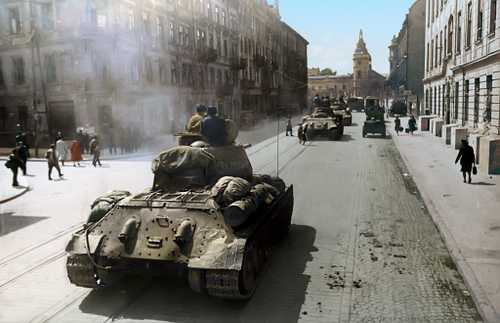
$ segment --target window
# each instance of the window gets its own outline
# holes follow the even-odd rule
[[[478,78],[475,79],[474,90],[474,122],[476,125],[479,121],[479,110],[480,90],[480,79]]]
[[[478,42],[479,41],[482,39],[483,33],[483,21],[484,5],[483,0],[478,0],[477,7],[477,34],[476,38]]]
[[[135,17],[133,9],[128,9],[127,20],[127,26],[129,31],[134,31],[135,29]]]
[[[426,60],[426,71],[429,72],[429,66],[430,56],[429,47],[430,49],[429,43],[427,43],[426,52],[427,53]]]
[[[8,9],[9,23],[10,33],[13,34],[18,34],[22,32],[22,28],[21,24],[19,8],[15,7]]]
[[[39,6],[41,6],[41,25],[43,29],[48,30],[52,29],[53,27],[53,19],[52,4],[50,3],[43,3]]]
[[[439,35],[439,59],[439,65],[443,64],[442,63],[443,51],[443,31],[441,31]]]
[[[97,14],[97,27],[100,28],[106,28],[107,26],[107,16],[103,14]]]
[[[169,26],[169,38],[171,43],[174,43],[175,41],[175,27],[173,23],[170,23]]]
[[[458,55],[461,51],[462,30],[462,14],[460,10],[457,15],[457,24],[456,43],[456,52]]]
[[[57,78],[56,61],[55,54],[49,54],[51,55],[46,55],[44,60],[45,70],[45,77],[47,82],[52,83],[57,82]]]
[[[466,80],[465,82],[463,92],[464,90],[463,109],[463,113],[462,111],[463,117],[463,119],[464,123],[468,121],[469,117],[469,88],[470,84],[469,80]]]
[[[139,67],[138,63],[136,59],[135,59],[131,62],[130,67],[130,78],[132,82],[138,82],[139,80]]]
[[[0,130],[6,130],[7,124],[8,115],[7,108],[5,107],[0,107]]]
[[[488,75],[486,81],[486,105],[484,114],[483,119],[484,122],[489,122],[491,121],[492,113],[492,95],[493,83],[493,79],[492,75]]]
[[[3,67],[1,57],[0,59],[0,88],[4,88],[5,86],[5,81],[3,71]]]
[[[467,18],[466,33],[466,46],[467,50],[469,47],[470,49],[472,37],[472,2],[470,2],[467,7],[467,15],[466,20]]]
[[[454,28],[453,23],[454,25],[453,16],[450,16],[448,23],[448,35],[447,54],[450,55],[452,54],[453,46],[453,32]]]
[[[153,70],[152,61],[150,58],[146,58],[145,61],[145,70],[146,78],[148,82],[153,82]]]
[[[25,82],[25,65],[23,57],[13,57],[12,60],[12,64],[13,68],[12,73],[13,71],[13,76],[14,84],[19,85],[23,85]]]
[[[430,53],[430,70],[432,70],[434,66],[434,51],[433,53],[434,47],[434,41],[432,38],[431,42]]]
[[[25,105],[21,106],[18,106],[18,123],[21,125],[22,129],[26,129],[27,128],[28,120],[28,110],[27,106],[23,106]]]
[[[454,103],[455,101],[454,108],[454,120],[456,120],[458,119],[459,95],[459,82],[456,82],[455,85],[455,92],[454,97],[455,95]]]
[[[489,32],[490,34],[494,34],[496,29],[497,9],[497,0],[491,0],[490,7],[490,17]]]

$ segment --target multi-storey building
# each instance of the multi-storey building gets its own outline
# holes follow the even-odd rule
[[[422,105],[424,94],[423,86],[425,53],[425,0],[417,0],[410,8],[399,33],[395,35],[389,47],[390,53],[390,74],[388,80],[388,84],[391,90],[391,98],[398,100],[405,101],[412,113],[417,115],[421,113],[420,108]]]
[[[277,4],[270,6],[263,0],[185,0],[181,1],[129,0],[110,1],[98,0],[65,0],[61,1],[41,0],[5,0],[0,6],[0,145],[12,145],[17,125],[35,134],[38,140],[46,141],[58,131],[71,138],[77,127],[93,128],[109,140],[123,132],[135,129],[147,136],[181,130],[196,103],[218,106],[222,115],[240,120],[243,111],[251,111],[253,115],[273,113],[278,107],[297,108],[305,102],[307,78],[307,41],[281,21]]]
[[[500,23],[498,15],[499,4],[498,0],[460,0],[454,1],[426,0],[426,43],[425,76],[424,82],[426,110],[442,118],[445,124],[457,124],[467,127],[470,133],[480,133],[484,135],[498,136],[500,132]],[[492,153],[498,155],[500,151]],[[500,172],[500,168],[495,171]]]

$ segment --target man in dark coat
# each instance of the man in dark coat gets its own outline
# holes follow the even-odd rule
[[[217,116],[217,107],[207,107],[207,116],[203,119],[201,127],[201,133],[207,140],[210,145],[215,146],[223,146],[226,142],[226,136],[225,121],[221,118]]]
[[[29,149],[27,145],[23,142],[18,142],[17,148],[16,146],[18,156],[22,162],[21,168],[24,176],[28,175],[27,174],[27,163],[29,156]]]
[[[466,176],[468,173],[468,182],[470,185],[471,181],[471,175],[472,169],[475,164],[475,158],[474,149],[470,146],[466,140],[462,140],[462,148],[460,149],[457,157],[455,163],[456,165],[460,160],[461,170],[462,174],[463,172],[463,178],[465,184],[466,182]]]
[[[19,185],[17,177],[18,175],[18,169],[22,167],[22,162],[20,158],[18,157],[18,153],[17,149],[14,149],[9,156],[8,160],[5,164],[5,166],[11,170],[13,174],[13,178],[12,185],[14,187],[18,187]]]

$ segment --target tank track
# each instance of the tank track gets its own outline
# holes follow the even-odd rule
[[[231,270],[206,270],[206,290],[209,295],[212,296],[225,299],[247,299],[252,295],[245,295],[241,293],[240,288],[240,272]]]
[[[71,283],[78,286],[93,289],[98,287],[94,266],[90,260],[87,255],[69,255],[67,259],[66,265],[68,277]]]

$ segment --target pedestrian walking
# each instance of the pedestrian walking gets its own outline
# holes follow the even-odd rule
[[[65,166],[65,161],[67,160],[68,150],[67,144],[65,142],[62,137],[56,141],[56,150],[59,161],[60,161],[62,166]]]
[[[417,129],[417,123],[415,118],[412,114],[408,122],[409,133],[410,132],[412,136]]]
[[[456,165],[460,160],[461,170],[463,176],[463,180],[466,184],[466,175],[468,175],[468,183],[471,184],[471,174],[474,169],[474,175],[478,172],[475,163],[475,155],[473,147],[468,144],[467,140],[461,140],[462,146],[459,151],[458,155],[455,161]]]
[[[293,137],[293,130],[291,118],[289,117],[287,122],[286,129],[286,136],[290,136],[289,135]]]
[[[7,160],[5,164],[5,168],[6,167],[12,171],[13,175],[12,186],[14,187],[18,187],[19,185],[17,175],[18,177],[18,169],[21,168],[22,162],[17,155],[17,153],[16,149],[13,149]]]
[[[401,131],[401,121],[397,115],[394,122],[395,124],[395,130],[397,135],[399,136],[399,132]]]
[[[24,176],[28,175],[27,174],[27,163],[29,156],[29,149],[27,145],[23,142],[21,141],[22,142],[18,142],[18,144],[16,148],[17,153],[17,157],[22,161],[21,168]]]
[[[91,154],[93,155],[93,159],[92,163],[94,167],[97,167],[97,163],[101,168],[102,166],[100,159],[100,155],[101,151],[99,140],[97,136],[93,136],[95,137],[91,140],[90,145]]]
[[[80,141],[76,140],[74,140],[71,145],[70,149],[71,157],[71,161],[73,162],[73,166],[75,167],[78,166],[76,165],[81,166],[80,163],[83,159],[82,156],[82,151]]]
[[[58,172],[59,178],[62,178],[63,176],[60,169],[59,164],[57,153],[54,144],[51,144],[49,149],[47,151],[45,157],[47,159],[48,167],[48,179],[52,181],[52,176],[51,176],[53,168],[55,168]]]

